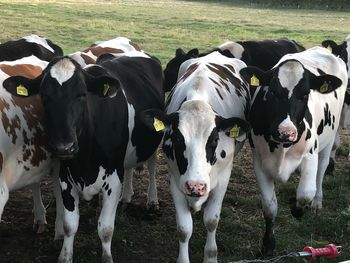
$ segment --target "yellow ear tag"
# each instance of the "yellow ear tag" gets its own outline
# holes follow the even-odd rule
[[[332,53],[332,48],[329,44],[329,46],[327,46],[327,50],[331,52],[329,53]]]
[[[319,90],[320,90],[321,93],[323,93],[327,92],[329,88],[329,84],[326,82],[324,82],[321,86]]]
[[[110,88],[109,84],[107,83],[104,84],[103,95],[106,96]]]
[[[254,75],[253,75],[250,80],[250,85],[253,86],[259,86],[260,84],[259,79]]]
[[[19,85],[18,87],[17,85],[16,91],[18,95],[24,96],[28,96],[28,92],[27,87],[26,89],[23,85]]]
[[[236,125],[232,127],[229,133],[229,137],[234,138],[238,137],[239,135],[240,129],[241,128]]]
[[[154,118],[154,122],[153,125],[155,129],[157,132],[160,131],[164,130],[165,128],[165,127],[164,123],[156,118]]]

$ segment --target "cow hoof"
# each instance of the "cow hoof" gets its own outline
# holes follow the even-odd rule
[[[276,243],[275,238],[273,234],[271,235],[266,235],[266,233],[263,239],[263,243],[261,251],[264,258],[268,258],[273,256],[274,255],[275,245]]]
[[[296,219],[300,219],[303,215],[304,211],[303,213],[303,208],[302,208],[298,206],[297,207],[297,203],[296,198],[292,198],[289,200],[289,204],[292,216],[296,218]]]
[[[335,163],[333,159],[331,158],[329,159],[329,163],[328,165],[325,173],[328,174],[333,174],[333,173],[335,169]]]
[[[155,201],[147,203],[147,210],[151,212],[156,211],[160,210],[159,209],[159,203],[157,202],[153,202]]]
[[[105,263],[113,263],[113,260],[111,255],[109,255],[103,254],[102,258],[102,262]]]
[[[44,233],[47,227],[47,224],[45,223],[35,223],[33,226],[33,230],[36,234],[40,234]]]

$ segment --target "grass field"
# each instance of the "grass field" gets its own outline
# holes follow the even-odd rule
[[[272,8],[263,8],[259,5],[244,4],[240,1],[226,1],[218,3],[211,1],[138,0],[130,1],[50,1],[34,0],[28,1],[0,0],[0,42],[21,37],[33,33],[49,38],[63,48],[66,54],[75,51],[84,49],[97,40],[105,40],[119,36],[125,36],[140,44],[144,50],[160,59],[163,65],[172,58],[176,48],[181,47],[187,50],[196,46],[202,51],[210,49],[228,40],[242,40],[289,37],[308,47],[318,45],[322,40],[330,38],[340,42],[350,33],[350,12]],[[350,136],[344,131],[343,144],[338,153],[335,174],[326,177],[324,185],[324,208],[321,214],[317,216],[309,212],[300,220],[296,220],[289,214],[288,199],[295,195],[297,174],[287,184],[278,186],[277,195],[279,202],[279,212],[276,220],[277,256],[300,250],[306,246],[321,246],[332,242],[343,246],[343,252],[336,262],[350,258],[350,165],[347,159],[347,142]],[[118,214],[112,248],[115,261],[124,263],[175,262],[177,255],[177,244],[175,214],[168,189],[164,161],[161,157],[158,182],[160,201],[160,212],[151,215],[144,211],[147,178],[136,177],[134,206]],[[250,152],[247,145],[235,161],[231,181],[224,202],[217,235],[219,262],[226,263],[236,260],[258,258],[264,226],[259,200],[259,196],[252,169]],[[25,191],[18,191],[10,196],[10,201],[4,211],[3,220],[0,224],[0,262],[55,262],[61,247],[61,241],[53,241],[54,205],[48,208],[49,231],[38,237],[31,232],[31,206],[30,195]],[[89,204],[82,202],[81,223],[75,243],[75,262],[100,262],[100,243],[96,229],[96,200]],[[201,212],[194,216],[194,232],[190,244],[190,256],[193,263],[202,262],[206,233],[202,223]],[[50,179],[43,183],[45,204],[52,200]],[[300,259],[287,259],[282,262],[304,262]],[[326,258],[318,262],[329,262]]]

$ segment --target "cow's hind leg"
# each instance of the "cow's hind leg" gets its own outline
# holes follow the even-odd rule
[[[212,190],[212,191],[206,206],[205,207],[203,218],[205,226],[207,230],[207,237],[205,246],[204,251],[204,263],[217,263],[217,253],[216,234],[216,230],[219,222],[222,204],[222,203],[227,187],[230,176],[231,169],[224,172],[220,172],[220,180],[216,188]]]
[[[99,217],[98,224],[98,234],[101,240],[102,246],[102,262],[107,263],[112,263],[113,261],[111,251],[111,243],[113,235],[114,229],[116,211],[120,197],[122,189],[121,183],[117,174],[113,172],[113,174],[109,176],[106,180],[108,187],[102,188],[103,198],[102,209]]]
[[[34,231],[39,234],[44,232],[46,228],[47,223],[46,218],[46,210],[44,205],[42,201],[40,186],[40,182],[31,185],[32,192],[33,198],[33,202],[34,210],[33,208],[34,218],[34,222],[33,227]]]
[[[2,215],[4,208],[4,207],[7,202],[9,198],[9,191],[7,186],[2,174],[0,174],[0,223],[1,221]]]
[[[122,190],[122,202],[126,204],[129,204],[131,201],[132,197],[134,193],[133,188],[133,169],[126,169],[124,173],[123,187]]]
[[[159,207],[157,191],[156,177],[157,169],[156,170],[157,164],[157,151],[155,151],[152,156],[148,159],[147,163],[149,174],[148,196],[147,204],[147,208],[157,210]]]

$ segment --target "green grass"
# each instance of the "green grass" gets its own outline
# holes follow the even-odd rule
[[[86,48],[92,43],[99,40],[105,40],[119,36],[125,36],[140,44],[145,51],[160,58],[163,66],[173,57],[176,48],[181,47],[187,50],[196,47],[203,51],[210,49],[228,40],[244,40],[289,37],[308,47],[317,45],[325,39],[330,38],[340,42],[350,33],[350,17],[348,12],[321,10],[284,9],[274,5],[272,9],[256,4],[247,4],[242,1],[185,1],[163,0],[105,1],[46,1],[40,0],[32,1],[0,0],[0,42],[35,33],[49,38],[61,46],[66,54]],[[290,214],[287,201],[294,195],[297,184],[297,176],[284,185],[278,185],[277,190],[279,210],[276,222],[277,256],[300,250],[306,246],[321,246],[332,241],[343,246],[344,251],[339,260],[350,259],[350,185],[349,164],[347,160],[347,145],[343,144],[337,159],[337,167],[333,176],[326,176],[324,187],[324,208],[321,215],[316,216],[309,212],[300,220],[295,220]],[[233,174],[223,205],[221,219],[217,233],[217,240],[219,252],[219,262],[225,263],[236,260],[256,258],[259,253],[264,226],[260,205],[259,195],[252,169],[250,152],[246,146],[235,162]],[[177,255],[177,241],[174,209],[165,177],[166,172],[163,167],[158,181],[161,204],[160,214],[149,218],[139,209],[118,213],[112,248],[114,257],[119,262],[155,262],[175,262]],[[49,232],[38,238],[31,235],[29,223],[18,218],[11,218],[11,211],[22,212],[11,199],[4,213],[4,220],[11,223],[0,225],[0,233],[13,231],[13,238],[4,240],[10,244],[17,241],[16,245],[0,244],[0,262],[55,262],[60,251],[61,241],[53,241],[54,207],[49,208]],[[101,252],[100,243],[96,229],[96,201],[89,205],[83,202],[81,212],[81,222],[75,242],[75,262],[99,262]],[[201,212],[194,215],[194,233],[190,242],[190,256],[193,263],[202,261],[206,234],[202,221]],[[146,181],[138,177],[135,188],[135,200],[142,208],[145,204]],[[11,247],[16,249],[10,250],[14,256],[6,254]],[[286,260],[285,262],[303,262],[300,260]],[[31,205],[27,200],[25,207],[30,209]],[[23,217],[29,217],[28,211],[24,211]],[[324,259],[318,262],[329,262]]]

